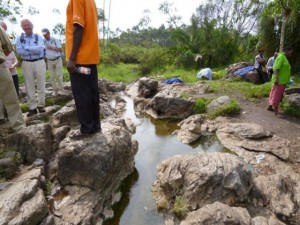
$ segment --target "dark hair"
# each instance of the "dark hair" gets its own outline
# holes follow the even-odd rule
[[[258,53],[260,53],[264,52],[264,48],[263,50],[262,48],[258,50]]]
[[[288,46],[284,48],[283,49],[284,52],[289,51],[293,51],[295,49],[293,47],[289,46]]]

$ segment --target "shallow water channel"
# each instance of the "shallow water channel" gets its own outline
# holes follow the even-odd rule
[[[125,95],[123,97],[127,103],[124,118],[129,118],[136,124],[138,124],[133,138],[137,140],[139,144],[138,152],[135,157],[135,169],[134,173],[127,177],[121,186],[122,197],[120,202],[119,202],[113,206],[114,214],[115,214],[114,218],[105,222],[104,225],[160,225],[164,224],[163,215],[156,210],[156,205],[151,192],[151,188],[156,178],[156,166],[162,161],[175,155],[182,154],[196,154],[202,152],[209,152],[222,151],[223,147],[222,146],[215,136],[204,136],[201,141],[198,142],[191,145],[183,144],[177,139],[176,135],[172,135],[172,132],[178,128],[177,124],[179,121],[158,120],[145,116],[138,118],[134,111],[133,100],[129,97]]]

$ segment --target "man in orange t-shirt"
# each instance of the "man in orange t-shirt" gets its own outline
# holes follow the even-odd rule
[[[96,5],[94,0],[69,0],[66,13],[67,17],[66,28],[66,54],[67,66],[70,76],[71,85],[76,107],[78,119],[81,125],[80,129],[81,133],[93,133],[101,131],[98,80],[97,64],[99,63],[100,57],[100,50],[98,34],[98,22]],[[90,74],[85,74],[87,72]]]

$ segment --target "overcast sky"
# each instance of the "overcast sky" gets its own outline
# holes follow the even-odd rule
[[[158,28],[162,23],[166,24],[167,16],[160,13],[158,9],[160,4],[166,0],[100,0],[96,0],[97,8],[103,8],[105,2],[105,9],[106,17],[108,17],[109,11],[109,4],[110,6],[110,19],[109,26],[112,30],[116,30],[116,28],[120,28],[122,30],[130,29],[137,24],[143,16],[143,12],[147,9],[151,11],[150,17],[151,21],[150,26]],[[34,16],[23,14],[23,18],[28,18],[34,23],[34,32],[40,32],[42,28],[47,27],[51,31],[57,23],[65,24],[65,15],[66,7],[69,1],[70,0],[52,0],[48,1],[34,0],[22,0],[24,7],[32,6],[38,9],[40,13]],[[176,14],[182,16],[182,21],[186,24],[190,24],[190,18],[200,4],[203,4],[204,0],[169,0],[177,10]],[[19,21],[14,25],[8,24],[10,26],[8,31],[14,30],[17,33],[22,32]],[[59,9],[60,14],[54,14],[52,9]]]

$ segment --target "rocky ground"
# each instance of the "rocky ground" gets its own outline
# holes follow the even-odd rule
[[[240,106],[242,110],[240,115],[236,117],[229,119],[235,122],[246,122],[255,123],[263,126],[267,130],[280,137],[286,138],[286,139],[290,140],[292,145],[292,149],[290,149],[290,154],[291,164],[292,162],[299,173],[300,171],[300,119],[287,115],[283,118],[276,117],[274,113],[267,110],[266,109],[268,105],[268,99],[263,99],[259,101],[255,102],[251,102],[246,100],[239,96],[238,100]]]
[[[211,199],[201,202],[203,198],[193,204],[195,209],[203,210],[207,208],[199,208],[198,204],[208,206],[207,211],[222,210],[222,212],[241,209],[225,208],[235,206],[232,201],[244,201],[249,195],[255,199],[247,209],[250,213],[253,220],[258,220],[259,213],[255,210],[257,205],[262,209],[267,205],[276,216],[287,215],[293,220],[289,224],[296,224],[300,216],[299,207],[300,141],[300,119],[285,114],[285,118],[277,118],[274,113],[267,110],[267,99],[249,101],[239,94],[235,93],[206,94],[206,85],[201,84],[191,85],[167,85],[162,87],[155,81],[146,79],[140,79],[139,94],[134,100],[135,109],[162,118],[185,118],[185,114],[193,110],[193,103],[190,99],[180,97],[180,93],[185,93],[192,97],[217,98],[225,95],[237,99],[241,110],[240,114],[223,120],[209,121],[202,127],[203,120],[201,115],[193,120],[196,126],[190,123],[186,127],[202,132],[199,128],[212,127],[228,150],[236,151],[238,155],[253,163],[258,176],[254,178],[245,166],[245,162],[233,155],[223,154],[215,154],[212,169],[205,174],[203,169],[199,169],[202,164],[204,169],[211,158],[204,155],[187,158],[181,157],[167,160],[158,171],[162,179],[157,181],[158,185],[156,190],[158,198],[163,197],[173,198],[172,192],[163,193],[164,187],[171,187],[181,181],[176,175],[186,174],[189,179],[174,191],[181,190],[185,194],[198,196],[202,189],[205,197],[210,189],[201,188],[202,183],[194,183],[194,174],[204,177],[210,176],[216,187],[220,186],[216,168],[224,171],[224,180],[229,179],[231,184],[240,180],[232,178],[250,178],[244,183],[237,182],[235,186],[224,187],[222,191],[227,195],[227,199],[217,198],[229,205],[223,205],[216,202],[211,204]],[[98,224],[99,216],[95,211],[100,212],[105,199],[98,199],[94,196],[103,196],[104,192],[109,196],[113,189],[105,190],[100,194],[91,191],[102,182],[99,178],[92,177],[87,180],[88,174],[82,174],[81,168],[91,166],[87,171],[98,170],[91,174],[108,174],[104,182],[113,183],[108,172],[123,171],[127,168],[129,172],[133,170],[133,160],[137,147],[135,142],[127,143],[132,133],[123,119],[117,118],[118,112],[126,106],[121,97],[115,97],[116,106],[113,110],[108,100],[114,93],[124,91],[125,87],[107,82],[100,82],[102,94],[101,103],[103,119],[103,133],[82,142],[82,140],[73,141],[72,136],[73,122],[69,120],[75,116],[75,107],[73,102],[58,111],[53,107],[47,107],[47,114],[52,118],[50,124],[35,120],[27,120],[28,128],[19,134],[10,135],[7,141],[11,146],[18,145],[19,149],[27,150],[24,160],[30,163],[41,157],[48,163],[48,179],[56,181],[56,175],[67,188],[70,183],[70,196],[69,203],[56,206],[55,212],[48,212],[44,195],[34,195],[34,199],[39,199],[40,204],[44,206],[38,218],[53,221],[45,224],[72,224],[75,219],[84,225]],[[95,165],[99,165],[104,161],[108,168],[101,168],[82,160],[83,166],[67,167],[73,165],[79,165],[77,158],[69,157],[74,155],[91,153],[90,157],[95,159],[95,148],[85,148],[82,143],[95,147],[95,139],[104,145],[96,145],[99,152],[99,159]],[[25,186],[31,186],[32,193],[42,193],[38,184],[48,185],[42,182],[42,171],[34,170],[36,180],[32,180],[32,174],[27,175]],[[124,152],[128,158],[128,162],[124,168],[116,168],[111,171],[112,166],[106,162],[118,165],[125,165],[117,162],[106,152],[112,152],[112,155],[119,156],[124,161],[124,157],[120,154],[115,154],[114,146],[119,149],[131,148]],[[0,140],[12,132],[9,128],[9,123],[0,125]],[[261,153],[268,155],[260,164],[252,157]],[[234,219],[238,221],[245,220],[249,221],[250,215],[242,209],[241,218]],[[119,136],[121,129],[124,133],[122,142],[114,143],[112,137]],[[82,196],[88,190],[89,195],[82,199],[75,194],[78,193],[78,185],[82,187]],[[189,193],[184,190],[190,190],[190,184],[195,184],[200,192]],[[86,209],[86,200],[90,205],[88,212],[78,213],[78,209]],[[255,183],[256,192],[248,193],[250,186]],[[189,214],[192,220],[204,213],[199,211],[195,215]],[[171,172],[178,168],[178,173],[164,173],[168,166]],[[104,140],[112,142],[110,151],[106,148],[107,144]],[[31,219],[38,217],[34,214],[37,210],[33,206]],[[16,196],[12,191],[10,195],[2,191],[2,196]],[[24,218],[16,216],[15,220],[24,222]],[[117,181],[121,180],[126,175],[121,173]],[[270,220],[275,218],[273,214],[265,217]],[[180,225],[192,224],[189,219]],[[212,196],[221,190],[217,189],[211,192]],[[82,200],[74,205],[75,198]],[[246,193],[239,193],[243,186]],[[11,208],[11,219],[15,210]],[[215,187],[208,183],[205,187]],[[27,190],[26,188],[15,188],[18,190]],[[277,221],[268,225],[278,225]],[[101,157],[107,154],[108,160]],[[281,139],[286,139],[290,141],[290,146],[286,141]],[[2,184],[3,191],[8,188]],[[263,198],[256,195],[259,191]],[[70,176],[70,171],[77,176]],[[238,192],[237,197],[231,194]],[[158,88],[159,92],[151,92]],[[0,214],[2,204],[0,200]],[[2,210],[4,216],[8,214]],[[40,224],[31,222],[26,224]],[[260,125],[263,129],[257,126],[252,124]],[[55,153],[50,156],[48,152]],[[225,213],[224,218],[230,214]],[[74,217],[72,213],[79,216]],[[237,191],[232,192],[232,188]],[[24,191],[24,195],[29,194]]]

